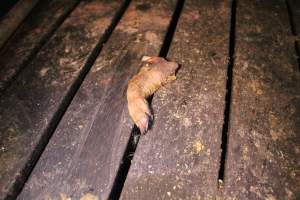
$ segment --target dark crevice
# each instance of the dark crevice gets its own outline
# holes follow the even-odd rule
[[[71,103],[71,102],[81,85],[94,63],[101,51],[103,46],[109,39],[113,31],[122,17],[127,8],[131,1],[132,0],[125,0],[120,8],[115,15],[110,26],[106,30],[89,56],[76,81],[72,84],[70,88],[58,109],[51,120],[46,130],[43,134],[40,140],[35,149],[31,155],[29,160],[26,166],[22,169],[21,174],[16,181],[9,194],[6,198],[6,200],[11,199],[15,199],[22,189],[37,162],[49,141],[59,123],[67,109]]]
[[[291,5],[290,5],[288,0],[285,0],[286,5],[288,14],[289,15],[289,19],[291,31],[293,35],[296,35],[295,22],[294,24],[293,14],[291,9]]]
[[[295,27],[295,23],[293,14],[290,3],[289,4],[289,0],[285,0],[286,5],[289,18],[290,25],[291,31],[291,32],[295,37],[297,36],[297,32]],[[294,44],[294,46],[297,58],[298,68],[299,73],[300,71],[300,54],[299,45],[300,45],[298,41],[295,41]]]
[[[125,151],[123,155],[122,162],[118,170],[111,192],[109,196],[109,200],[116,200],[120,198],[124,184],[126,180],[131,164],[131,162],[134,156],[140,137],[140,132],[137,126],[135,124],[131,132],[131,136],[128,143]],[[180,15],[184,5],[184,0],[178,0],[176,6],[176,7],[174,12],[166,34],[164,39],[163,44],[159,53],[160,58],[161,57],[166,57],[167,55],[173,38]],[[153,95],[147,99],[149,103],[150,104],[151,104],[153,97]]]
[[[2,20],[5,16],[13,7],[19,0],[1,0],[0,3],[0,20]]]
[[[80,0],[79,0],[71,7],[70,7],[68,11],[59,18],[53,26],[53,27],[50,31],[46,33],[36,47],[33,48],[28,57],[21,65],[20,67],[15,73],[8,81],[3,83],[3,85],[0,89],[0,93],[4,94],[4,93],[11,85],[16,79],[18,76],[35,57],[40,50],[54,34],[57,30],[62,24],[65,20],[73,11],[77,6],[79,4]],[[34,13],[35,9],[42,5],[43,2],[38,2],[37,4],[29,14],[24,20],[25,21],[30,21],[30,18],[34,17]],[[15,31],[2,47],[1,52],[5,50],[9,44],[12,38],[16,35],[18,28]],[[22,22],[21,25],[19,26],[22,26]]]
[[[13,39],[13,37],[16,33],[19,28],[20,27],[21,27],[25,20],[26,21],[29,17],[31,14],[32,16],[33,11],[37,6],[38,2],[36,3],[32,2],[31,1],[31,5],[33,3],[33,7],[22,17],[21,21],[17,24],[16,25],[13,31],[8,36],[5,40],[0,47],[0,50],[4,49],[7,44],[12,37]],[[6,14],[10,14],[8,13],[14,11],[14,6],[20,7],[17,5],[18,3],[17,1],[10,9]],[[6,16],[3,16],[3,18],[4,20]]]
[[[221,151],[222,149],[220,164],[218,179],[222,181],[223,182],[224,181],[225,169],[226,159],[228,140],[228,134],[230,119],[231,102],[232,94],[232,87],[233,71],[234,61],[235,41],[235,37],[236,15],[236,8],[237,4],[236,0],[232,0],[231,5],[231,11],[230,28],[229,49],[229,60],[227,70],[226,94],[225,99],[224,121],[222,131],[222,136]]]
[[[114,200],[119,199],[120,196],[122,192],[122,190],[130,168],[131,162],[133,158],[138,142],[140,138],[140,132],[137,126],[135,124],[132,129],[130,138],[125,151],[123,155],[122,162],[119,168],[112,188],[108,199],[110,200]]]
[[[166,57],[167,55],[172,41],[176,28],[181,12],[183,8],[184,2],[186,0],[178,0],[176,8],[173,14],[172,19],[168,28],[168,30],[165,36],[163,44],[159,53],[159,56],[162,57]]]
[[[300,71],[300,48],[299,50],[300,43],[296,41],[294,44],[297,58],[298,68],[299,73]]]

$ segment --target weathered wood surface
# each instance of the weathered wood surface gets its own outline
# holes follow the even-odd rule
[[[169,59],[182,64],[177,76],[177,80],[158,91],[154,96],[152,103],[155,118],[152,130],[140,138],[122,193],[121,199],[213,199],[217,197],[218,174],[221,152],[220,150],[225,100],[227,63],[229,44],[230,10],[229,1],[206,1],[187,0],[182,11],[170,50]]]
[[[127,82],[139,70],[141,57],[145,55],[158,55],[175,6],[175,1],[143,0],[138,0],[132,2],[114,31],[111,37],[105,45],[99,57],[84,81],[52,137],[21,194],[18,199],[42,199],[46,198],[55,199],[65,198],[78,199],[89,196],[98,199],[108,199],[130,136],[133,124],[128,114],[126,96]]]
[[[233,71],[233,84],[229,136],[227,163],[225,174],[225,193],[226,199],[300,199],[300,194],[300,116],[300,76],[297,67],[294,45],[289,39],[292,35],[289,22],[288,15],[284,1],[262,1],[245,0],[237,2],[235,63]]]
[[[65,21],[48,43],[41,49],[35,58],[21,73],[17,78],[13,85],[6,90],[0,101],[0,179],[0,199],[4,199],[8,196],[16,194],[29,172],[49,138],[60,118],[61,113],[72,95],[74,86],[77,84],[77,78],[84,70],[86,62],[92,51],[112,21],[114,15],[120,7],[122,3],[121,1],[93,1],[83,1]]]
[[[6,88],[10,82],[16,75],[22,69],[28,64],[29,60],[33,58],[42,46],[50,37],[78,2],[78,0],[54,0],[50,1],[46,0],[41,0],[32,11],[27,18],[23,21],[22,25],[18,28],[14,34],[8,41],[5,46],[1,49],[0,56],[0,92]]]
[[[19,0],[14,6],[5,16],[0,22],[0,49],[2,46],[13,33],[16,29],[30,12],[34,6],[35,6],[38,1],[39,0]]]
[[[290,13],[291,15],[293,24],[291,24],[295,27],[294,28],[296,34],[300,34],[300,1],[298,0],[286,0],[287,2],[287,6],[288,4],[291,13]]]

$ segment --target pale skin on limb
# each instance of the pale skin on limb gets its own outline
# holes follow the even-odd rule
[[[153,117],[146,98],[150,96],[154,93],[162,86],[166,84],[171,81],[175,80],[176,78],[175,74],[179,66],[176,62],[170,62],[161,57],[157,57],[143,56],[142,60],[143,64],[138,74],[133,77],[128,83],[127,96],[128,107],[129,113],[131,117],[135,124],[139,127],[141,134],[143,134],[148,130],[149,120],[153,120]]]

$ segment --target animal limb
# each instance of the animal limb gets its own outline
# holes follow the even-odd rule
[[[142,61],[143,65],[140,70],[138,74],[131,79],[128,84],[127,95],[128,107],[129,113],[134,122],[139,128],[143,135],[148,129],[149,124],[149,120],[153,120],[153,116],[146,98],[150,96],[158,90],[162,86],[171,81],[176,79],[175,73],[179,65],[174,62],[170,62],[161,57],[157,57],[143,56]]]

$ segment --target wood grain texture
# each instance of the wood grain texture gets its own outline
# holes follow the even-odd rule
[[[77,4],[80,0],[54,0],[50,1],[46,0],[40,0],[36,6],[29,15],[23,22],[1,50],[0,55],[0,92],[2,92],[9,84],[12,80],[28,63],[36,54],[41,47],[47,42],[53,33],[59,26],[65,18]]]
[[[131,133],[133,125],[127,110],[126,92],[128,80],[139,70],[141,57],[145,55],[157,55],[160,49],[170,21],[175,5],[175,1],[143,0],[138,0],[132,2],[114,31],[73,100],[71,104],[52,137],[24,189],[18,199],[60,199],[61,195],[73,199],[80,199],[87,195],[91,195],[98,199],[108,199],[111,190]]]
[[[91,52],[96,45],[111,22],[114,15],[121,6],[122,1],[83,1],[65,21],[48,43],[39,52],[35,58],[22,72],[17,78],[13,85],[7,89],[0,100],[0,164],[0,199],[14,195],[16,190],[19,190],[29,172],[48,140],[60,117],[62,110],[66,106],[68,99],[72,94],[72,89],[86,62]]]
[[[38,1],[39,0],[19,0],[14,6],[5,16],[0,22],[0,49],[2,46],[13,33],[17,28],[30,12],[34,6],[35,6]]]
[[[168,58],[182,65],[177,74],[177,80],[160,89],[154,96],[152,103],[154,114],[154,121],[153,128],[146,135],[141,137],[134,156],[123,190],[121,199],[146,199],[217,199],[218,174],[221,152],[220,150],[225,100],[227,62],[229,39],[230,8],[229,1],[205,1],[187,0],[185,4],[176,29]]]
[[[237,3],[236,28],[236,51],[233,73],[232,106],[230,121],[228,152],[225,176],[225,199],[300,199],[300,151],[299,147],[300,141],[300,75],[297,69],[297,63],[295,54],[294,43],[288,39],[292,36],[285,1],[260,1],[244,0]]]

